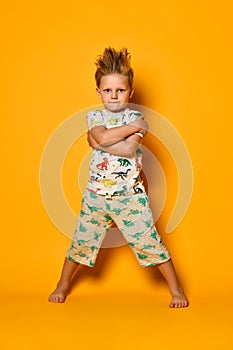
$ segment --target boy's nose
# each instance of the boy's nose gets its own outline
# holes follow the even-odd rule
[[[118,98],[117,91],[115,91],[113,90],[111,94],[111,98],[113,99],[117,99]]]

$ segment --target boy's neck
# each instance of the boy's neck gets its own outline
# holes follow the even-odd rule
[[[120,114],[124,112],[129,108],[127,106],[125,109],[115,112],[107,110],[108,109],[104,108],[103,111],[109,114],[115,115]]]

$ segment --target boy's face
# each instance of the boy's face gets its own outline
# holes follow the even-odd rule
[[[111,112],[119,112],[125,109],[130,98],[132,97],[134,90],[129,88],[128,79],[126,76],[119,74],[113,74],[107,75],[102,77],[100,81],[100,86],[96,88],[97,93],[99,98],[101,98],[102,102],[104,105],[105,109]]]

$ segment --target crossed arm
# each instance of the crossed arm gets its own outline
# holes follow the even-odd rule
[[[148,125],[141,116],[134,121],[134,122],[121,126],[109,129],[103,126],[98,126],[88,131],[88,139],[89,145],[93,148],[100,149],[109,153],[119,156],[129,157],[133,157],[138,146],[141,140],[140,136],[134,133],[139,132],[145,135],[148,129]]]

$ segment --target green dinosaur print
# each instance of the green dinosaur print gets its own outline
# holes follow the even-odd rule
[[[118,158],[117,160],[120,164],[120,165],[125,167],[130,166],[132,166],[132,164],[128,159],[122,158]]]
[[[99,227],[100,226],[100,222],[99,221],[94,219],[95,218],[91,218],[93,219],[86,221],[92,223],[93,225],[97,225]]]
[[[131,215],[135,215],[140,213],[140,211],[136,209],[135,210],[131,209],[129,214],[127,216]]]
[[[144,221],[143,219],[143,221],[144,223],[147,228],[150,228],[152,226],[151,223],[152,225],[151,220]]]
[[[99,210],[98,207],[92,206],[90,206],[87,204],[88,207],[91,212],[91,213],[95,212]]]
[[[146,198],[141,197],[140,199],[139,197],[137,201],[139,201],[137,202],[143,205],[144,206],[146,206],[147,202],[147,198]]]
[[[86,257],[88,256],[84,253],[82,253],[81,251],[78,253],[74,255],[79,255],[81,257]]]
[[[111,208],[110,204],[107,203],[106,206],[106,210],[107,210],[116,214],[117,215],[119,215],[121,213],[121,209],[117,208],[115,208],[111,210]]]
[[[75,247],[74,242],[71,242],[71,244],[70,249],[74,249]]]
[[[89,263],[89,266],[93,267],[94,266],[94,262],[93,264],[92,259]]]
[[[95,193],[90,191],[90,196],[92,199],[96,199],[98,197]]]
[[[68,260],[69,260],[73,262],[77,262],[70,256],[68,256]]]
[[[128,242],[129,246],[134,247],[135,245],[136,244],[132,242]]]
[[[150,249],[155,248],[155,246],[148,244],[144,244],[143,249]]]
[[[112,210],[110,211],[113,212],[117,215],[119,215],[121,213],[121,209],[117,208],[115,208]]]
[[[82,224],[81,222],[79,228],[80,232],[86,232],[87,230]]]
[[[159,257],[163,259],[167,259],[167,257],[164,253],[160,253],[162,254],[159,254]]]
[[[111,217],[107,214],[105,214],[105,220],[107,221],[111,221],[112,220]]]
[[[126,220],[123,220],[124,225],[127,227],[129,227],[134,226],[134,222]]]
[[[157,240],[157,233],[155,229],[151,234],[150,236],[156,240]]]
[[[131,198],[124,198],[126,199],[120,200],[120,204],[121,203],[125,205],[127,205],[131,200]]]
[[[125,194],[127,190],[127,186],[125,184],[122,188],[122,190],[118,191],[116,191],[112,194],[115,195],[124,195]]]
[[[80,211],[80,216],[82,217],[86,215],[88,215],[82,208]]]
[[[144,232],[137,232],[139,233],[131,234],[130,235],[130,236],[138,240],[139,240]]]
[[[132,115],[139,117],[143,115],[139,112],[135,111],[134,111],[133,110]]]
[[[146,259],[148,256],[149,255],[138,253],[137,254],[140,259]]]
[[[100,238],[101,234],[94,232],[94,239],[97,241],[99,241],[99,236]]]
[[[86,240],[77,239],[76,241],[80,247],[80,245],[81,245],[85,245],[84,244],[89,242],[90,241]]]
[[[93,244],[90,248],[90,249],[92,252],[96,249],[99,249],[94,245]]]

